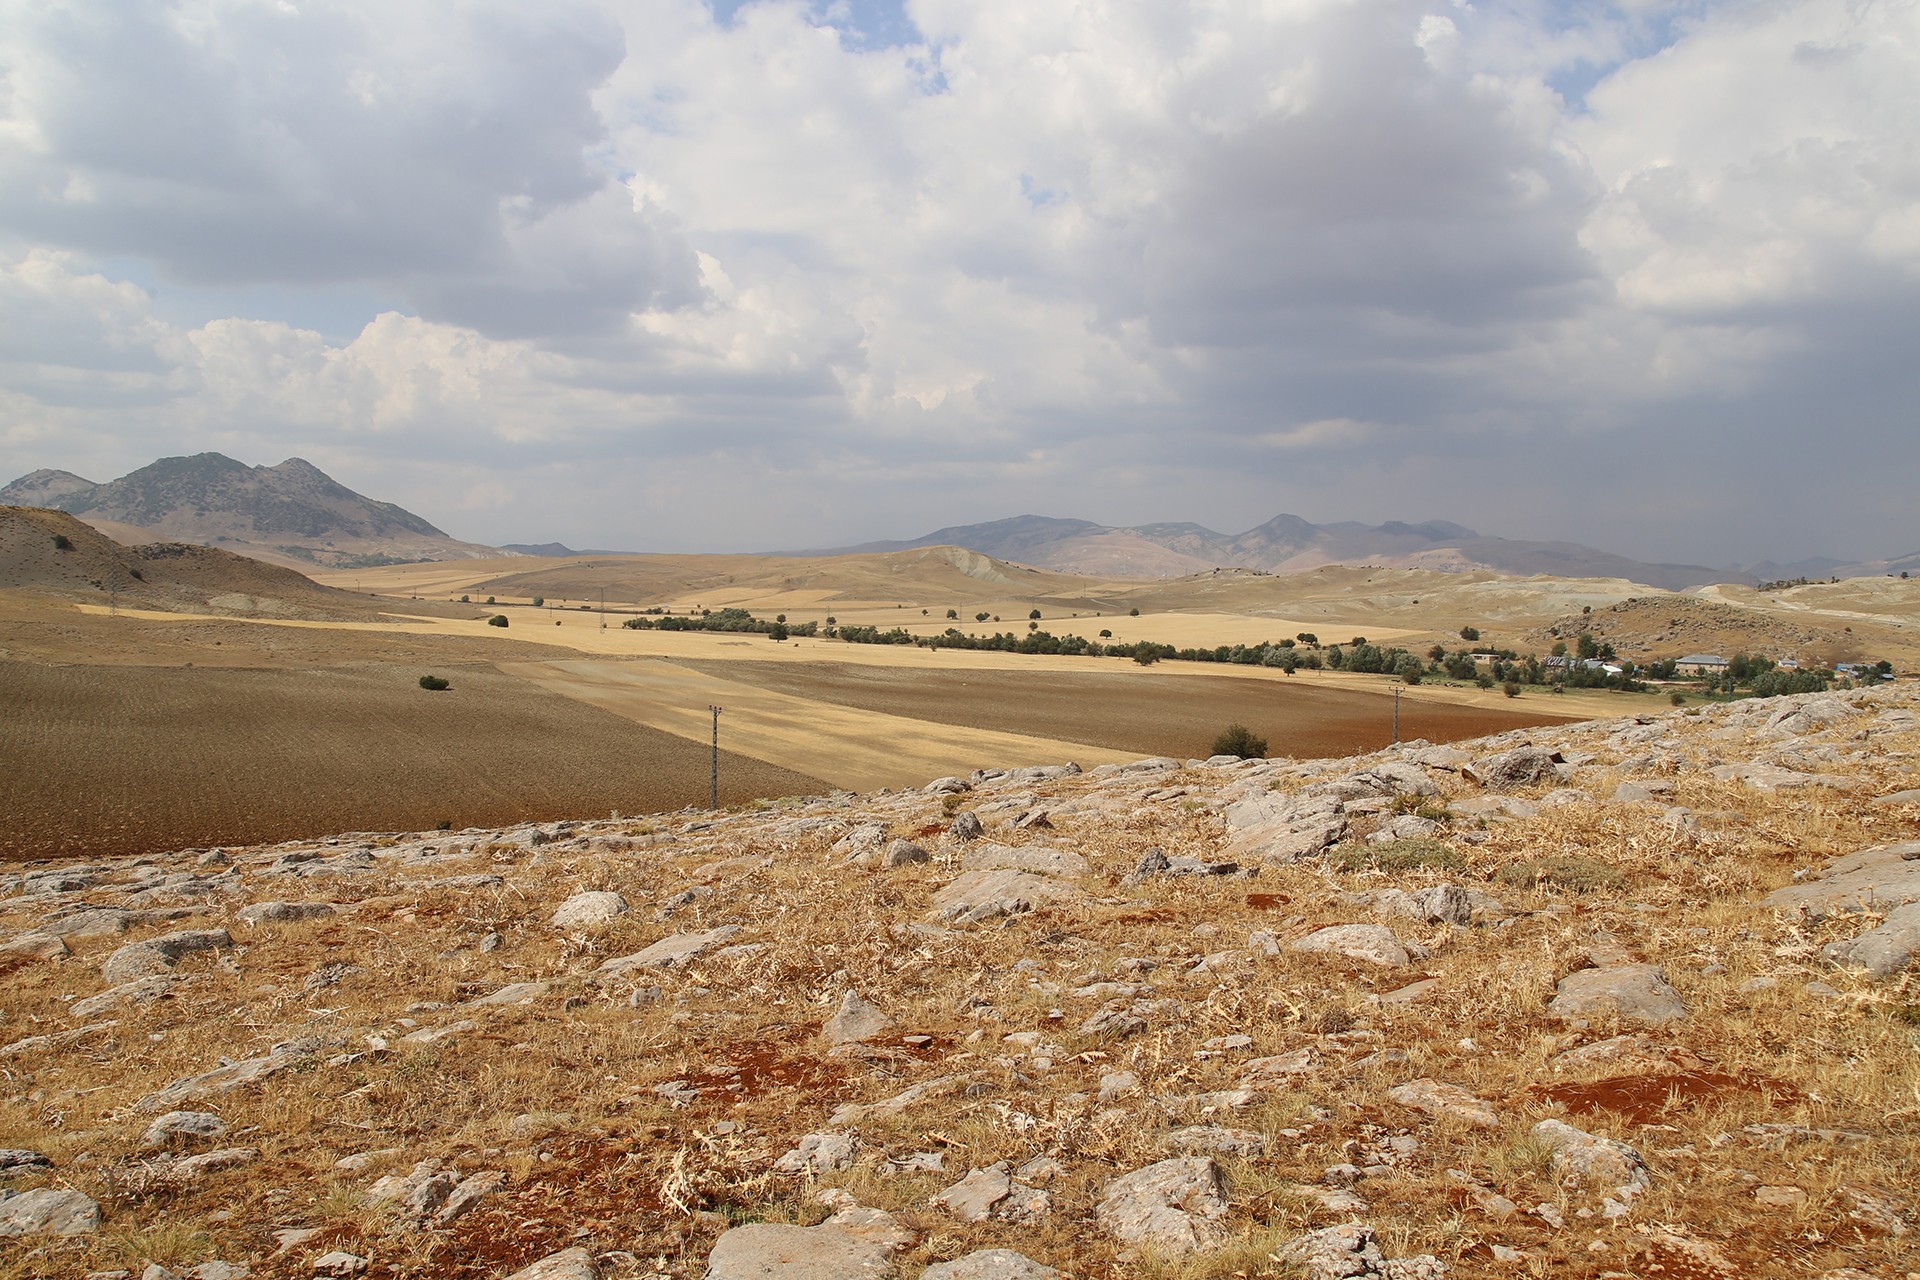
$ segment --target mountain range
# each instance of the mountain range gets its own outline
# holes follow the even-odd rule
[[[39,470],[0,488],[0,504],[52,508],[69,512],[123,542],[173,540],[208,545],[293,567],[350,568],[401,562],[495,557],[499,549],[458,541],[422,518],[394,504],[367,498],[340,484],[304,459],[291,458],[275,466],[250,466],[215,452],[164,458],[108,483],[96,483],[67,471]]]
[[[1573,542],[1517,540],[1488,536],[1448,521],[1318,524],[1284,513],[1242,534],[1224,534],[1194,523],[1160,523],[1118,528],[1082,520],[1026,515],[979,524],[943,528],[909,541],[887,541],[795,554],[820,555],[902,550],[949,544],[1056,572],[1115,577],[1178,576],[1229,566],[1274,573],[1299,572],[1330,564],[1362,564],[1459,572],[1488,571],[1506,575],[1623,579],[1669,590],[1683,590],[1712,583],[1799,577],[1860,576],[1920,569],[1920,554],[1893,560],[1849,564],[1825,558],[1789,564],[1769,563],[1728,568],[1640,561]]]
[[[1820,558],[1785,564],[1769,562],[1729,568],[1639,561],[1574,542],[1518,540],[1487,536],[1450,521],[1318,524],[1284,513],[1244,533],[1224,534],[1192,522],[1114,527],[1083,520],[1030,515],[939,529],[916,539],[776,554],[811,556],[896,551],[947,545],[1055,572],[1102,577],[1176,577],[1230,567],[1280,574],[1339,564],[1574,578],[1618,578],[1673,591],[1719,582],[1862,576],[1920,571],[1920,553],[1893,559],[1852,563]],[[158,460],[114,481],[99,484],[64,470],[38,470],[0,488],[0,504],[54,508],[77,516],[123,542],[181,541],[210,545],[291,567],[357,568],[392,563],[520,556],[561,557],[618,553],[578,552],[558,542],[488,546],[455,540],[424,519],[394,504],[364,497],[298,457],[273,466],[252,466],[213,452]]]

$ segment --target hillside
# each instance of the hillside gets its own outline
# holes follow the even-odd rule
[[[324,618],[371,613],[378,603],[363,595],[320,585],[293,570],[216,548],[184,543],[119,544],[73,515],[45,508],[0,506],[0,587],[95,604],[119,603],[120,607],[287,617]]]
[[[427,521],[393,504],[367,498],[337,483],[307,461],[293,457],[273,467],[251,467],[214,452],[186,457],[164,458],[111,482],[97,485],[66,472],[38,471],[0,489],[0,503],[51,507],[110,526],[135,526],[157,538],[211,545],[284,564],[342,567],[495,555],[495,549],[455,541]]]
[[[804,799],[715,813],[384,835],[29,866],[0,877],[1,1142],[10,1183],[0,1208],[7,1275],[139,1275],[560,1280],[1123,1276],[1439,1280],[1511,1276],[1900,1280],[1920,1221],[1920,1008],[1907,966],[1917,945],[1918,697],[1897,687],[1535,729],[1439,748],[1416,742],[1342,761],[1176,761],[978,771],[901,792]]]
[[[1646,563],[1570,542],[1513,540],[1483,536],[1461,525],[1439,520],[1416,524],[1393,521],[1374,526],[1349,521],[1318,525],[1285,513],[1240,535],[1226,535],[1192,523],[1154,524],[1123,528],[1031,515],[979,524],[944,528],[917,539],[798,554],[828,555],[895,551],[950,543],[988,555],[1059,572],[1099,576],[1183,576],[1219,567],[1238,567],[1276,573],[1292,573],[1335,564],[1434,569],[1452,572],[1488,571],[1513,576],[1616,578],[1675,591],[1727,579],[1729,573],[1702,566]]]

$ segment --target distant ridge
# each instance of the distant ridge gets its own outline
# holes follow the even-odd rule
[[[185,457],[165,457],[109,483],[97,484],[69,472],[41,469],[0,489],[0,503],[58,509],[93,523],[148,532],[156,539],[209,545],[292,567],[351,568],[405,562],[499,556],[498,549],[457,541],[422,518],[394,504],[368,498],[340,484],[304,459],[291,458],[275,466],[249,466],[214,451]]]
[[[1488,536],[1448,521],[1316,524],[1284,513],[1247,532],[1229,536],[1190,522],[1111,527],[1083,520],[1027,515],[973,525],[947,527],[915,539],[788,554],[823,555],[904,550],[937,545],[957,545],[987,555],[1064,573],[1141,577],[1180,576],[1222,567],[1242,567],[1267,572],[1298,572],[1332,564],[1365,564],[1459,572],[1488,571],[1517,576],[1545,575],[1581,578],[1619,578],[1673,591],[1746,576],[1704,566],[1642,562],[1572,542],[1512,540]]]

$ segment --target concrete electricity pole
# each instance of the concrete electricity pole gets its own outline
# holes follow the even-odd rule
[[[717,791],[718,773],[718,719],[723,707],[711,704],[708,709],[712,717],[711,761],[710,776],[710,809],[718,809]]]

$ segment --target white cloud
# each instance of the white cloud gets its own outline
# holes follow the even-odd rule
[[[26,465],[68,465],[61,439],[117,465],[223,441],[261,461],[297,452],[412,489],[380,494],[432,508],[455,472],[478,512],[532,472],[581,487],[552,536],[613,546],[671,535],[742,547],[887,536],[1030,508],[1130,522],[1165,517],[1247,523],[1314,502],[1321,518],[1441,515],[1497,526],[1557,508],[1501,478],[1536,441],[1654,439],[1712,450],[1788,434],[1801,403],[1834,403],[1844,439],[1884,442],[1912,375],[1876,338],[1920,316],[1920,172],[1908,136],[1920,105],[1915,6],[1760,0],[1581,7],[1299,0],[1192,5],[1145,0],[911,0],[921,44],[877,48],[830,5],[758,0],[717,24],[700,0],[291,6],[234,0],[110,8],[0,0],[0,233],[18,241],[0,288],[0,388]],[[262,289],[260,307],[162,322],[133,278]],[[383,300],[329,339],[269,302],[346,288]],[[1368,452],[1384,448],[1454,488],[1416,513],[1371,505],[1400,500]],[[1636,520],[1612,543],[1651,554],[1695,526],[1681,513]],[[1853,543],[1886,535],[1885,504],[1858,502],[1833,527]],[[711,516],[705,472],[753,499]],[[1533,468],[1526,483],[1577,489],[1587,477]],[[135,424],[107,409],[131,395],[150,406]],[[1553,86],[1590,84],[1572,104]]]

